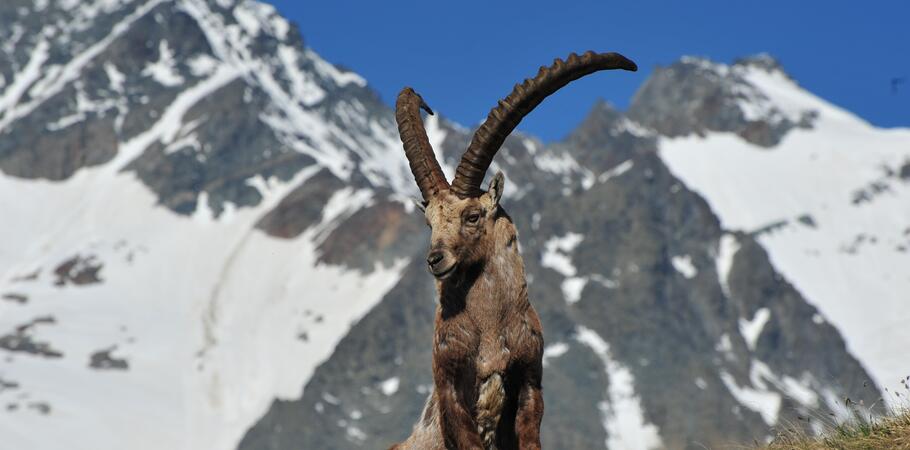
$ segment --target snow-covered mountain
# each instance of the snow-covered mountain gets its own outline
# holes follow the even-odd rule
[[[297,29],[260,2],[227,0],[13,0],[0,3],[0,442],[0,448],[146,449],[365,448],[384,446],[407,435],[429,388],[429,342],[434,304],[432,282],[421,263],[428,233],[406,197],[415,193],[390,110],[358,75],[336,67],[305,46]],[[679,448],[762,439],[773,425],[806,413],[842,412],[843,397],[872,402],[910,370],[901,359],[910,317],[899,305],[910,285],[910,214],[910,130],[881,130],[805,91],[767,56],[724,65],[690,57],[653,73],[624,114],[601,102],[565,141],[546,146],[531,136],[510,137],[494,164],[507,174],[506,207],[519,225],[533,302],[542,316],[546,340],[544,439],[548,448]],[[430,137],[450,175],[471,132],[436,116],[426,120]]]
[[[905,350],[910,340],[910,311],[906,307],[910,298],[910,246],[910,129],[879,129],[804,90],[777,67],[729,66],[700,62],[705,73],[740,78],[757,89],[759,103],[749,98],[739,105],[747,115],[755,108],[777,108],[773,115],[783,118],[812,117],[811,126],[784,135],[771,149],[727,133],[714,133],[701,137],[690,135],[663,138],[659,155],[676,176],[706,199],[725,229],[751,232],[768,252],[773,264],[821,313],[819,320],[829,320],[847,339],[848,348],[883,386],[897,387],[899,380],[910,374]]]

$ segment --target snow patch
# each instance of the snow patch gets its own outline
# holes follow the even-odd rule
[[[733,350],[732,342],[728,333],[723,333],[720,338],[718,342],[715,346],[715,350],[723,355],[725,359],[732,362],[738,360]]]
[[[117,69],[116,65],[110,62],[105,62],[104,69],[106,74],[110,82],[110,88],[115,92],[119,93],[123,93],[124,82],[125,80],[125,75]]]
[[[301,101],[304,106],[312,106],[323,100],[327,93],[316,83],[308,73],[300,69],[299,59],[299,55],[295,48],[287,45],[280,45],[278,48],[278,56],[282,63],[285,72],[290,82],[290,89],[292,94]]]
[[[569,256],[584,238],[581,234],[570,232],[560,237],[553,237],[546,241],[544,245],[544,251],[541,261],[541,266],[550,268],[567,277],[575,276],[576,270]]]
[[[549,360],[557,358],[563,355],[568,352],[569,348],[568,344],[564,342],[557,342],[557,343],[546,346],[543,353],[542,362],[544,367],[547,367],[549,363]]]
[[[597,183],[604,183],[608,181],[613,178],[620,176],[632,169],[635,163],[631,160],[627,160],[606,171],[597,176]]]
[[[544,251],[541,258],[541,266],[553,269],[567,278],[561,283],[561,288],[565,301],[570,304],[575,303],[580,300],[581,294],[588,281],[587,277],[576,277],[577,270],[571,260],[571,253],[580,244],[583,239],[583,235],[570,232],[563,236],[550,238],[544,245]]]
[[[561,288],[565,301],[570,304],[577,303],[580,299],[583,290],[588,281],[588,279],[584,277],[568,277],[561,284]]]
[[[764,389],[758,389],[747,386],[740,386],[736,383],[735,378],[728,372],[723,369],[720,373],[720,378],[731,394],[739,403],[747,408],[760,414],[762,418],[767,425],[772,426],[776,424],[782,400],[780,394]]]
[[[455,173],[455,167],[447,163],[442,152],[443,145],[448,133],[441,125],[441,118],[437,115],[427,115],[425,127],[428,139],[434,151],[434,155],[440,166],[447,180],[453,180]]]
[[[206,54],[199,54],[189,59],[187,62],[191,74],[196,77],[206,77],[215,72],[219,61]]]
[[[800,404],[810,408],[814,408],[818,407],[818,395],[812,390],[811,385],[813,381],[811,375],[806,373],[800,381],[792,377],[786,376],[782,378],[783,389],[789,398],[793,399]]]
[[[275,14],[270,19],[270,24],[274,33],[278,39],[283,41],[287,39],[290,28],[289,22],[279,15]]]
[[[397,377],[392,377],[386,380],[385,380],[380,383],[380,390],[384,395],[389,396],[393,395],[398,391],[400,384],[400,379]]]
[[[546,152],[535,156],[533,160],[536,167],[541,170],[556,174],[566,175],[571,174],[579,170],[579,165],[575,159],[567,152]]]
[[[724,234],[721,238],[719,244],[718,254],[716,258],[716,268],[720,285],[725,296],[728,298],[730,297],[730,291],[728,281],[729,273],[732,266],[733,260],[740,247],[737,238],[731,234]]]
[[[370,189],[362,189],[358,190],[348,187],[335,192],[330,198],[323,208],[321,222],[313,227],[314,233],[314,240],[318,243],[322,243],[339,224],[359,210],[369,206],[374,202],[374,192]]]
[[[147,64],[143,70],[142,75],[151,77],[160,84],[167,87],[179,86],[185,81],[176,69],[176,63],[173,52],[170,48],[166,40],[159,41],[159,59],[152,63]]]
[[[246,32],[255,37],[259,35],[260,29],[260,21],[252,11],[245,7],[245,4],[241,4],[234,8],[233,15],[236,21],[244,28]]]
[[[350,440],[357,442],[364,442],[368,437],[364,431],[357,427],[353,425],[348,425],[345,430],[346,434],[346,437]]]
[[[352,84],[362,87],[365,87],[367,84],[366,80],[356,73],[347,71],[343,72],[333,65],[323,59],[313,51],[306,49],[304,54],[314,62],[317,72],[326,77],[332,80],[339,86],[343,87]]]
[[[763,307],[756,311],[756,312],[751,320],[744,318],[739,318],[739,329],[749,349],[754,351],[759,337],[763,329],[770,317],[770,311],[767,307]]]
[[[675,270],[682,275],[687,279],[691,279],[695,277],[698,272],[697,268],[693,265],[691,261],[691,257],[689,255],[677,256],[679,255],[671,257],[671,262]]]
[[[593,330],[580,326],[577,330],[576,340],[589,347],[603,362],[607,374],[609,386],[607,393],[608,401],[602,401],[598,405],[602,415],[604,427],[607,433],[606,447],[613,449],[655,449],[663,447],[657,427],[646,420],[640,400],[634,391],[634,378],[630,370],[612,357],[609,345]]]
[[[6,112],[4,117],[9,115],[12,111],[6,111],[15,107],[27,89],[35,83],[40,78],[42,66],[49,56],[49,45],[47,41],[41,40],[35,46],[32,51],[27,64],[21,71],[13,75],[13,81],[6,88],[0,96],[0,111]],[[10,122],[4,121],[0,121],[0,130]]]

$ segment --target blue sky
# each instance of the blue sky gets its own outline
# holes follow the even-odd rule
[[[548,99],[521,123],[519,128],[550,141],[560,139],[581,121],[597,98],[604,98],[622,109],[656,65],[667,65],[684,55],[705,56],[720,62],[731,62],[738,57],[763,52],[773,54],[802,86],[882,127],[910,126],[910,1],[770,1],[632,2],[584,1],[568,2],[464,0],[457,2],[409,1],[354,2],[341,0],[331,1],[270,0],[285,16],[298,24],[307,44],[331,62],[343,65],[363,75],[388,104],[405,84],[413,86],[435,110],[464,125],[477,125],[499,98],[504,97],[515,83],[536,73],[538,67],[573,51],[618,51],[636,61],[641,69],[636,74],[609,72],[582,78]],[[908,77],[895,94],[891,89],[891,78]]]

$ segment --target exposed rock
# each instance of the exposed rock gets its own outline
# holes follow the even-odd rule
[[[82,285],[92,284],[101,282],[99,275],[103,265],[94,255],[85,256],[77,255],[65,261],[56,268],[54,272],[57,278],[55,282],[56,286],[63,286],[67,284]]]
[[[187,123],[198,123],[188,134],[192,139],[168,146],[155,144],[132,163],[127,170],[135,170],[139,177],[157,193],[161,204],[181,214],[192,214],[196,209],[199,195],[203,192],[207,193],[209,207],[216,217],[222,213],[227,202],[239,208],[258,204],[262,197],[258,189],[246,180],[257,176],[267,179],[274,177],[287,182],[297,171],[314,163],[312,158],[285,147],[271,129],[261,122],[260,117],[267,101],[267,97],[240,81],[235,81],[222,88],[189,110],[185,119]]]
[[[581,166],[600,173],[615,167],[642,152],[656,151],[657,147],[656,136],[650,135],[648,130],[643,126],[633,121],[604,101],[598,100],[582,123],[569,134],[564,142],[566,146],[572,149],[572,155],[577,159]]]
[[[43,178],[53,180],[62,180],[68,178],[79,168],[101,164],[108,161],[116,154],[118,146],[112,120],[99,117],[89,117],[85,120],[59,130],[49,131],[42,129],[49,120],[37,111],[22,122],[17,130],[27,130],[15,133],[6,133],[0,141],[0,168],[3,172],[13,176],[29,178]],[[49,102],[46,107],[53,108],[60,106]]]
[[[774,57],[767,53],[761,53],[759,54],[738,59],[734,62],[734,66],[753,67],[761,68],[767,72],[778,72],[785,73],[782,65]]]
[[[51,413],[52,409],[49,403],[45,402],[32,402],[28,404],[29,408],[34,410],[43,415],[48,415]]]
[[[28,300],[28,296],[24,294],[18,293],[4,293],[1,298],[4,300],[21,304],[25,304]]]
[[[110,348],[97,351],[91,354],[89,363],[89,367],[100,370],[127,370],[129,367],[128,361],[124,358],[117,358],[111,355],[112,352],[116,350],[116,346]]]
[[[811,228],[817,228],[818,225],[812,215],[808,214],[804,214],[797,217],[798,221],[803,224]]]
[[[45,324],[55,324],[56,322],[54,318],[50,316],[42,316],[24,324],[17,326],[15,330],[5,335],[0,336],[0,348],[13,352],[18,352],[30,354],[47,358],[59,358],[63,356],[62,352],[52,348],[49,343],[38,341],[33,338],[33,330],[36,325]]]
[[[32,272],[21,275],[18,275],[11,278],[11,282],[23,282],[34,281],[39,277],[40,273],[40,269],[37,269]]]
[[[869,183],[868,185],[860,189],[855,190],[851,195],[851,203],[854,205],[859,205],[873,201],[877,197],[885,193],[893,192],[890,185],[885,179],[880,179]]]
[[[13,381],[6,380],[2,378],[0,378],[0,393],[7,390],[14,390],[19,388],[19,384],[17,382]]]
[[[322,218],[322,212],[325,205],[334,193],[346,185],[328,170],[323,169],[304,183],[294,189],[281,200],[279,204],[259,220],[256,227],[273,236],[288,239],[295,238],[312,226],[319,223]]]
[[[768,234],[782,229],[786,227],[790,224],[790,220],[779,220],[761,226],[749,232],[749,235],[754,238],[758,237],[764,234]]]
[[[359,269],[366,272],[372,271],[377,263],[390,267],[395,261],[410,257],[424,247],[429,235],[420,211],[408,212],[400,202],[383,199],[370,206],[357,211],[334,229],[321,244],[319,248],[321,254],[320,261]]]

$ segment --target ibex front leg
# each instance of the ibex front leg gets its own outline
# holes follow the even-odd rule
[[[458,393],[456,385],[456,378],[458,374],[444,368],[435,371],[435,383],[437,391],[440,417],[440,424],[446,448],[464,450],[462,449],[478,450],[483,449],[482,440],[478,432],[476,423],[470,411],[463,402],[463,398]]]
[[[529,308],[526,312],[520,327],[517,327],[515,352],[520,384],[515,421],[515,429],[519,449],[537,450],[541,449],[539,431],[544,411],[544,404],[542,396],[542,364],[543,342],[540,321],[533,309]]]
[[[518,406],[515,423],[515,427],[519,448],[523,450],[541,450],[539,431],[543,413],[543,402],[541,385],[540,368],[529,373],[524,382],[519,393]]]

